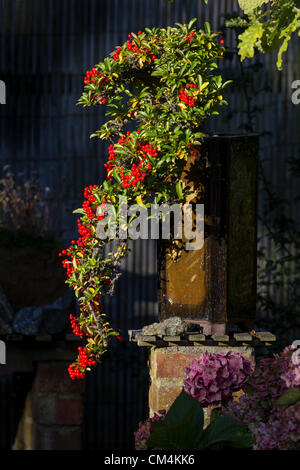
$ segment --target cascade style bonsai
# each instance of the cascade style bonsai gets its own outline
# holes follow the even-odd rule
[[[106,116],[111,117],[91,136],[110,141],[108,160],[105,164],[107,177],[101,185],[91,185],[84,190],[84,202],[81,208],[73,211],[80,214],[78,221],[79,239],[72,241],[71,246],[60,253],[68,278],[66,282],[73,287],[80,305],[80,316],[76,318],[70,315],[74,334],[86,339],[86,346],[79,348],[78,359],[68,368],[72,379],[83,379],[86,369],[100,362],[112,338],[122,339],[110,324],[103,309],[103,300],[106,295],[113,293],[115,282],[119,275],[118,266],[128,252],[127,239],[120,237],[114,240],[113,248],[107,256],[105,249],[113,237],[108,236],[106,241],[99,237],[97,227],[101,221],[107,223],[107,204],[114,205],[114,221],[128,227],[134,219],[133,215],[128,221],[122,219],[119,197],[126,197],[128,205],[136,203],[147,208],[153,202],[158,204],[184,201],[189,191],[188,187],[183,187],[180,178],[189,155],[197,156],[202,136],[201,125],[206,118],[213,114],[218,114],[218,108],[227,103],[223,98],[223,90],[226,85],[216,71],[218,59],[222,57],[224,49],[217,34],[211,33],[209,24],[205,23],[205,30],[196,31],[193,18],[188,25],[177,24],[173,27],[148,29],[127,35],[128,39],[122,46],[118,46],[109,56],[86,73],[84,81],[84,91],[78,103],[84,106],[106,105]],[[135,130],[130,132],[125,128],[135,122]]]

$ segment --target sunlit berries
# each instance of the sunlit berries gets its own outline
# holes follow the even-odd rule
[[[70,364],[68,368],[68,372],[71,379],[74,380],[83,380],[85,377],[85,371],[82,371],[80,367],[79,367],[75,364]]]
[[[71,313],[70,316],[69,315],[72,330],[75,335],[81,337],[83,336],[83,334],[80,329],[80,326],[78,325],[78,321],[76,317],[74,317]]]
[[[119,57],[121,53],[121,49],[119,46],[114,53],[113,57],[115,61],[118,61],[119,59]]]
[[[197,86],[193,84],[187,84],[185,88],[181,88],[180,92],[178,95],[178,99],[179,97],[180,101],[186,104],[190,107],[193,107],[195,104],[196,99],[189,95],[186,90],[190,89],[191,88],[197,88]]]
[[[185,40],[185,41],[189,41],[190,44],[192,41],[192,39],[195,33],[195,31],[192,31],[189,35]]]

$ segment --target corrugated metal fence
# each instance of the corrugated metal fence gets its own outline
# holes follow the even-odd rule
[[[197,17],[199,26],[208,20],[216,31],[224,21],[222,15],[238,9],[236,0],[210,0],[207,7],[202,0],[176,0],[172,3],[161,0],[0,0],[0,79],[5,81],[7,88],[7,104],[0,107],[0,165],[10,163],[15,172],[23,171],[27,177],[33,169],[38,171],[42,184],[50,187],[57,204],[55,217],[57,233],[67,241],[74,236],[76,218],[71,211],[82,203],[82,192],[85,185],[100,182],[103,178],[103,163],[107,146],[99,141],[90,141],[89,136],[104,120],[103,109],[84,109],[74,106],[81,93],[84,72],[107,55],[115,46],[124,42],[129,32],[149,27],[171,25]],[[147,394],[146,361],[145,353],[130,345],[123,343],[89,378],[86,396],[86,416],[84,432],[84,445],[88,448],[115,448],[132,446],[132,433],[139,420],[147,416],[146,398]],[[291,197],[296,189],[287,170],[286,159],[300,148],[298,127],[300,108],[291,103],[291,82],[300,77],[299,44],[294,40],[286,55],[286,66],[280,74],[275,69],[273,56],[259,58],[263,65],[255,79],[257,84],[264,82],[271,87],[271,91],[258,95],[255,104],[264,108],[256,114],[254,127],[257,132],[270,132],[261,138],[262,157],[267,175],[274,182],[281,196]],[[156,312],[156,257],[153,243],[142,241],[135,243],[134,251],[123,266],[124,276],[119,283],[115,297],[111,302],[111,319],[125,337],[128,328],[138,328],[154,320]],[[239,131],[240,123],[245,120],[246,105],[244,97],[238,90],[227,93],[230,104],[231,120],[225,113],[209,125],[218,132]],[[236,58],[221,65],[228,75],[234,75],[240,61]],[[227,46],[231,48],[234,44],[233,34],[229,31],[225,36]]]

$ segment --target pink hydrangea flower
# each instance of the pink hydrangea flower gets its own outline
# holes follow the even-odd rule
[[[146,450],[148,449],[147,444],[148,439],[149,439],[153,422],[162,422],[164,419],[166,413],[164,409],[162,412],[161,410],[159,415],[155,413],[153,417],[148,419],[143,422],[139,422],[139,426],[138,431],[134,432],[135,442],[135,449],[138,450]]]
[[[227,408],[223,408],[222,413],[225,415],[230,415],[240,420],[252,432],[254,439],[254,450],[300,450],[300,402],[286,408],[277,403],[278,398],[289,388],[300,388],[300,363],[296,364],[292,361],[293,347],[289,345],[280,355],[276,355],[272,358],[262,360],[248,381],[247,385],[251,390],[251,394],[245,394],[237,401],[229,403]]]
[[[252,362],[244,357],[239,353],[229,352],[225,354],[219,353],[211,354],[207,352],[202,355],[199,360],[194,360],[185,370],[187,379],[184,382],[184,389],[203,406],[217,405],[221,403],[227,403],[232,397],[233,392],[239,390],[246,381],[251,373],[253,368]]]

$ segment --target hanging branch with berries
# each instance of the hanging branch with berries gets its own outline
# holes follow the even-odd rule
[[[182,185],[180,178],[187,159],[191,155],[198,155],[202,137],[201,126],[204,119],[213,114],[218,114],[218,108],[226,103],[222,96],[225,85],[220,75],[216,74],[216,60],[222,57],[224,48],[220,45],[218,34],[211,33],[209,24],[205,23],[205,31],[192,28],[197,19],[192,19],[188,25],[176,23],[176,27],[146,29],[135,34],[129,34],[127,41],[87,73],[84,80],[84,91],[78,103],[84,106],[106,105],[106,116],[111,117],[91,136],[110,141],[108,160],[105,164],[107,177],[101,185],[92,185],[84,189],[84,202],[82,208],[75,210],[82,216],[78,220],[79,239],[72,241],[71,246],[60,254],[67,273],[67,283],[74,288],[80,307],[80,317],[70,317],[74,333],[87,341],[85,347],[79,349],[77,360],[68,367],[71,379],[83,379],[86,370],[100,362],[112,338],[120,338],[119,333],[112,328],[103,309],[103,301],[105,296],[113,293],[114,284],[119,275],[118,267],[128,252],[127,240],[121,237],[115,240],[112,251],[106,256],[107,246],[113,241],[109,235],[105,241],[98,236],[97,225],[105,220],[107,205],[114,205],[115,221],[130,225],[132,218],[128,221],[121,220],[119,197],[126,197],[128,204],[138,204],[147,208],[151,203],[162,204],[183,202],[190,190]],[[126,132],[126,126],[134,121],[137,130]]]

